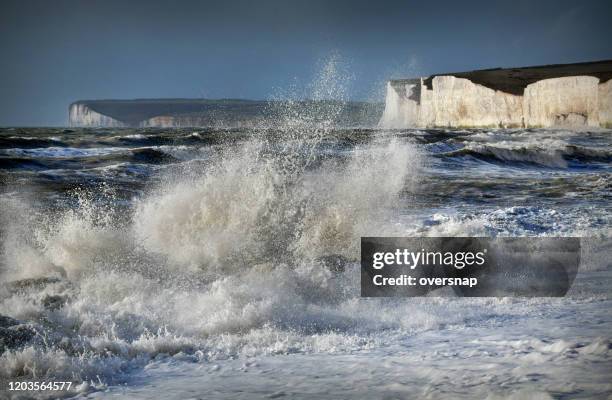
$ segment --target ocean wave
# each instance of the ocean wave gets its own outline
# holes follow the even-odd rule
[[[24,157],[0,157],[0,169],[5,170],[44,170],[48,168],[45,164],[35,159],[28,158]]]
[[[0,356],[0,375],[5,378],[46,377],[73,379],[85,385],[92,381],[99,387],[124,381],[132,370],[164,358],[201,362],[273,354],[349,352],[383,346],[386,341],[396,343],[398,337],[454,325],[485,324],[493,318],[516,319],[553,300],[531,301],[528,308],[495,299],[414,299],[410,302],[382,300],[359,301],[358,237],[363,234],[398,235],[519,235],[576,234],[578,226],[556,211],[537,207],[509,207],[468,215],[436,214],[414,231],[405,231],[412,223],[396,223],[399,196],[418,176],[423,154],[410,142],[376,142],[355,148],[347,159],[316,163],[308,158],[308,148],[287,148],[281,155],[291,154],[290,158],[269,159],[266,142],[253,142],[213,157],[204,169],[171,171],[152,192],[140,198],[130,214],[118,213],[84,192],[78,196],[77,205],[58,215],[38,212],[19,199],[4,199],[3,280],[23,289],[0,288],[0,312],[23,321],[46,321],[44,325],[33,325],[45,340],[7,351]],[[29,286],[29,278],[56,277],[41,286]],[[341,268],[330,268],[325,259],[330,255],[340,260]],[[592,235],[594,231],[585,218],[584,232]],[[590,254],[602,254],[597,245]]]
[[[354,238],[372,224],[378,213],[373,211],[374,205],[381,211],[388,209],[389,202],[394,200],[405,183],[405,175],[419,158],[413,147],[392,142],[388,146],[357,150],[347,165],[326,164],[319,169],[303,171],[295,170],[296,165],[284,158],[272,163],[257,156],[258,152],[267,150],[258,143],[249,144],[235,153],[224,153],[221,161],[208,166],[203,175],[198,173],[190,179],[179,180],[139,203],[135,216],[135,229],[143,244],[150,249],[163,254],[181,264],[229,266],[234,258],[250,261],[252,256],[264,261],[268,258],[278,259],[298,253],[304,256],[322,256],[335,253],[349,258],[356,253]]]
[[[65,146],[66,144],[62,142],[60,138],[56,137],[46,137],[48,138],[40,137],[16,136],[8,136],[8,137],[0,135],[0,149],[23,148],[36,148],[56,146]]]
[[[570,161],[576,160],[584,163],[593,162],[602,162],[606,163],[612,161],[612,153],[609,149],[591,148],[574,145],[566,145],[554,147],[547,147],[517,144],[505,145],[502,143],[485,145],[481,144],[467,143],[461,148],[445,152],[438,153],[434,154],[439,157],[461,157],[470,156],[485,161],[497,163],[508,163],[529,164],[555,168],[568,168]]]
[[[161,146],[157,147],[117,148],[85,149],[66,148],[26,149],[12,149],[4,154],[0,151],[0,169],[18,171],[22,170],[26,171],[33,170],[44,172],[50,172],[58,170],[68,170],[85,172],[92,169],[112,166],[118,164],[128,163],[137,164],[166,164],[175,162],[181,159],[187,160],[205,157],[206,151],[170,146]]]
[[[0,154],[17,157],[44,158],[63,158],[61,159],[72,158],[99,157],[126,152],[126,149],[117,147],[99,148],[87,148],[65,147],[44,147],[42,148],[13,148],[0,150]]]

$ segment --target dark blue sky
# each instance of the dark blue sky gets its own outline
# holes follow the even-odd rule
[[[0,0],[0,126],[65,125],[68,104],[79,99],[167,97],[250,98],[265,99],[291,85],[306,85],[311,81],[322,61],[337,53],[352,75],[351,98],[382,100],[382,89],[385,79],[482,68],[574,62],[612,58],[612,2],[589,0],[436,1],[334,0],[223,1],[87,0]]]

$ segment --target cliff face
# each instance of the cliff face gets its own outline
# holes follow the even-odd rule
[[[612,126],[612,80],[602,81],[612,75],[612,61],[587,64],[575,64],[570,66],[532,67],[524,69],[525,77],[521,77],[522,69],[505,70],[488,70],[484,75],[477,71],[452,75],[442,75],[426,78],[392,81],[388,83],[385,110],[378,126],[389,128],[426,127],[470,127],[479,128],[502,127],[535,127],[572,126],[607,127]],[[570,72],[580,72],[580,65],[590,66],[583,69],[590,75],[566,76]],[[475,77],[488,86],[471,81],[469,77]],[[501,80],[497,86],[491,71]],[[497,90],[498,86],[508,91]],[[534,80],[534,76],[544,79]]]
[[[600,126],[608,128],[612,128],[612,80],[610,80],[605,83],[599,85],[598,101],[599,103],[599,116]]]
[[[80,103],[72,103],[69,108],[69,125],[72,127],[123,127],[127,126],[124,123],[109,116],[101,114],[91,109],[88,105]]]
[[[523,113],[526,126],[582,126],[599,127],[599,115],[598,92],[599,79],[588,76],[571,77],[546,79],[527,86],[523,98]]]
[[[77,101],[69,106],[69,120],[71,126],[88,127],[128,127],[153,126],[157,122],[161,123],[163,127],[177,126],[198,126],[204,121],[220,111],[232,114],[239,113],[248,113],[254,110],[263,110],[266,106],[266,102],[260,101],[225,99],[218,100],[198,99],[138,99],[134,100],[89,100]],[[174,121],[182,125],[170,125]]]
[[[519,96],[493,90],[483,86],[474,84],[466,79],[449,76],[441,76],[434,79],[430,98],[425,97],[430,114],[424,121],[426,125],[441,126],[519,126],[521,122],[521,112],[522,104]]]

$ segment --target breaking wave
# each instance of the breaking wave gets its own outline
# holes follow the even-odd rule
[[[0,314],[7,314],[19,321],[30,321],[26,329],[36,333],[26,346],[6,350],[0,357],[0,377],[71,379],[100,386],[118,380],[133,367],[142,366],[159,355],[181,355],[198,361],[250,354],[346,350],[371,345],[370,331],[398,324],[391,315],[379,317],[374,309],[357,304],[356,275],[359,236],[366,234],[394,234],[397,230],[392,220],[400,193],[410,187],[422,160],[414,144],[385,138],[358,146],[343,157],[322,158],[317,150],[329,133],[340,110],[343,91],[319,92],[333,81],[336,68],[333,64],[323,70],[323,85],[314,87],[314,98],[339,95],[338,102],[321,103],[302,116],[289,107],[273,129],[258,131],[245,143],[213,153],[205,164],[188,164],[169,170],[159,182],[129,208],[116,208],[112,189],[104,187],[75,193],[74,203],[64,211],[37,209],[35,199],[3,198],[3,225],[2,280],[8,282],[0,294]],[[408,327],[430,326],[430,317],[400,322]],[[52,156],[60,156],[71,149],[49,148]]]

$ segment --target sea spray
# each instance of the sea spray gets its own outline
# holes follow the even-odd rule
[[[240,271],[258,263],[299,264],[305,259],[329,256],[340,256],[355,261],[358,256],[358,237],[363,234],[384,231],[384,214],[391,211],[404,185],[412,183],[408,178],[418,170],[420,155],[414,146],[394,140],[376,141],[357,149],[345,160],[319,160],[319,165],[315,165],[317,149],[334,127],[347,96],[346,73],[337,54],[326,63],[312,87],[313,107],[305,109],[293,102],[277,103],[285,106],[271,130],[265,131],[237,149],[229,149],[200,171],[190,171],[191,177],[161,188],[138,203],[134,218],[135,235],[148,251],[165,255],[171,264],[217,271]]]
[[[397,323],[376,321],[368,308],[358,311],[356,276],[359,236],[366,233],[394,234],[392,219],[401,191],[409,187],[421,158],[413,144],[385,137],[365,142],[341,157],[326,157],[321,150],[325,140],[336,140],[329,137],[342,107],[345,87],[335,85],[336,61],[324,68],[321,85],[315,85],[313,109],[289,104],[286,113],[242,143],[207,154],[206,162],[174,168],[129,209],[114,207],[112,190],[74,191],[72,205],[64,210],[28,209],[25,202],[17,202],[4,230],[14,237],[3,236],[3,280],[20,280],[22,289],[2,292],[0,312],[34,324],[40,335],[26,346],[6,351],[0,356],[0,376],[25,378],[42,377],[101,383],[122,381],[129,369],[142,366],[159,355],[185,355],[201,361],[242,355],[357,349],[373,342],[358,332]],[[41,282],[42,288],[28,287],[28,278],[55,278]],[[342,269],[329,268],[325,257],[340,258]],[[48,307],[50,296],[58,306]],[[322,101],[337,94],[333,102]],[[21,215],[32,216],[26,222]]]
[[[134,218],[135,235],[148,251],[165,254],[172,263],[218,269],[244,269],[246,265],[261,262],[298,261],[303,258],[337,254],[353,260],[358,258],[358,237],[367,232],[384,230],[384,213],[389,213],[407,181],[406,176],[417,168],[418,156],[412,146],[392,141],[387,144],[358,149],[347,161],[325,161],[320,167],[302,170],[300,175],[292,173],[288,177],[272,162],[253,157],[252,148],[258,146],[251,143],[234,153],[225,153],[219,163],[208,167],[199,178],[186,180],[161,189],[138,203]]]

